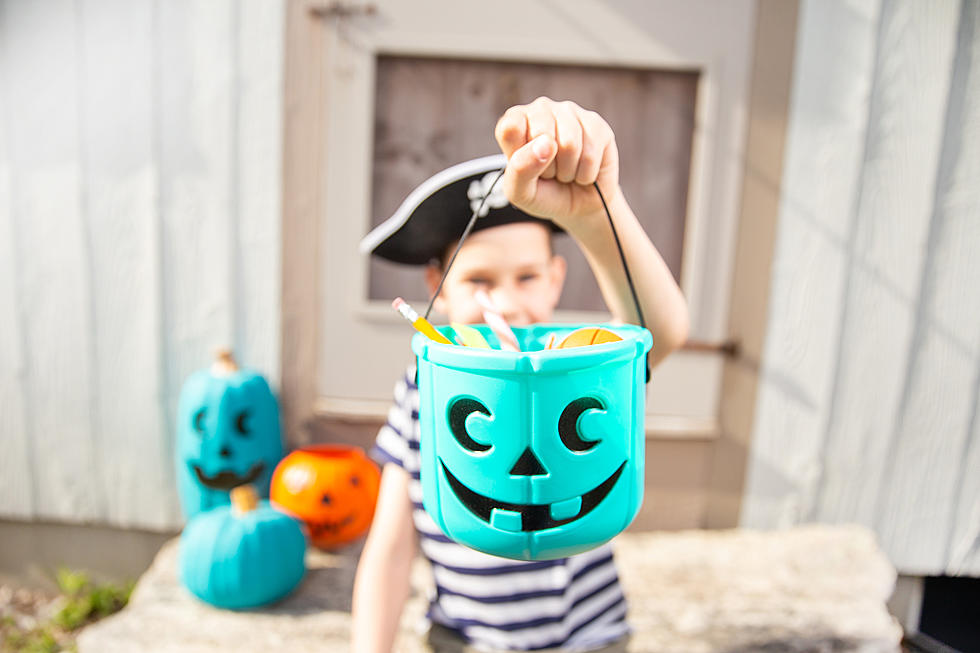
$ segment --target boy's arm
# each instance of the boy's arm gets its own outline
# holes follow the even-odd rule
[[[416,534],[412,519],[412,504],[408,494],[409,476],[400,466],[390,463],[384,466],[375,515],[358,564],[353,588],[351,650],[360,653],[387,653],[391,651],[397,632],[402,608],[410,593],[410,571],[416,548]]]
[[[618,152],[612,130],[600,116],[571,102],[556,102],[547,98],[539,98],[530,104],[511,107],[498,122],[494,133],[509,162],[503,181],[509,200],[530,214],[551,219],[572,236],[583,251],[596,277],[607,305],[616,319],[636,323],[638,319],[623,267],[601,202],[592,183],[597,182],[605,197],[627,260],[646,323],[653,336],[654,344],[648,358],[653,367],[686,341],[689,325],[686,302],[669,269],[638,221],[620,189]]]

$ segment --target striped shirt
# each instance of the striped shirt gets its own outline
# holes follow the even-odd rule
[[[572,651],[583,651],[599,647],[617,639],[630,631],[625,619],[626,605],[609,544],[566,558],[542,561],[518,561],[485,554],[457,544],[445,535],[423,507],[419,449],[418,394],[413,368],[395,385],[395,402],[377,438],[372,456],[382,464],[392,462],[410,474],[409,494],[414,507],[413,520],[420,537],[421,550],[432,565],[436,592],[430,599],[429,619],[453,630],[478,648],[510,650],[531,650],[560,647]]]

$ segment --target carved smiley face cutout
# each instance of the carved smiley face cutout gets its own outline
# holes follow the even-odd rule
[[[484,552],[520,559],[545,559],[583,551],[611,538],[629,523],[637,508],[637,474],[642,472],[642,454],[632,433],[633,407],[601,384],[582,388],[559,375],[538,375],[532,384],[513,382],[510,377],[480,379],[481,392],[458,393],[467,387],[468,373],[461,370],[440,370],[449,381],[434,389],[433,404],[443,406],[432,425],[424,424],[421,448],[424,505],[449,538]],[[432,439],[424,437],[428,426],[432,431]],[[424,420],[425,403],[419,407]]]
[[[518,503],[500,500],[474,490],[450,470],[444,460],[440,459],[441,470],[455,495],[470,512],[493,527],[508,531],[532,532],[555,528],[586,516],[606,498],[622,473],[626,462],[594,461],[614,470],[598,484],[578,494],[574,488],[569,488],[570,496],[550,503]],[[568,403],[557,419],[556,430],[559,440],[568,451],[579,454],[590,451],[600,444],[602,438],[590,439],[582,435],[581,417],[589,411],[604,411],[605,407],[602,401],[594,397],[581,397]],[[476,441],[467,430],[468,417],[475,414],[490,418],[491,412],[481,401],[469,397],[461,397],[451,404],[448,413],[449,430],[462,448],[475,454],[485,454],[494,446],[489,442]],[[538,477],[548,478],[551,472],[529,446],[523,449],[508,472],[508,477],[518,482]]]

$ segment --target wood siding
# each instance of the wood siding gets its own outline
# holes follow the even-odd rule
[[[977,262],[980,240],[980,15],[975,2],[876,1],[829,3],[810,0],[801,6],[779,225],[773,264],[768,324],[742,524],[755,527],[777,527],[808,521],[861,523],[873,528],[891,559],[902,573],[980,573],[980,430],[976,418],[980,381],[980,267]]]
[[[173,472],[174,415],[182,379],[208,362],[216,345],[232,345],[243,363],[276,378],[279,362],[282,7],[278,3],[184,2],[122,0],[28,2],[0,1],[0,306],[0,442],[0,517],[100,523],[166,530],[179,524]]]

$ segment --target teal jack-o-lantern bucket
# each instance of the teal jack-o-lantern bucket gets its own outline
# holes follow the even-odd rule
[[[648,330],[632,325],[603,325],[623,340],[567,349],[544,349],[550,333],[561,338],[582,325],[539,325],[514,329],[523,351],[517,352],[439,344],[417,333],[411,344],[418,360],[421,473],[424,506],[448,537],[464,545],[494,555],[523,560],[542,560],[566,556],[596,547],[626,528],[638,512],[643,496],[646,355],[653,343]],[[490,341],[496,340],[488,326],[474,325]]]
[[[268,498],[272,471],[284,455],[278,404],[266,380],[256,371],[238,368],[228,351],[222,351],[210,369],[199,370],[190,376],[183,385],[179,402],[176,456],[176,473],[179,497],[184,516],[189,519],[200,512],[230,503],[229,491],[244,484],[253,484],[263,498]]]

